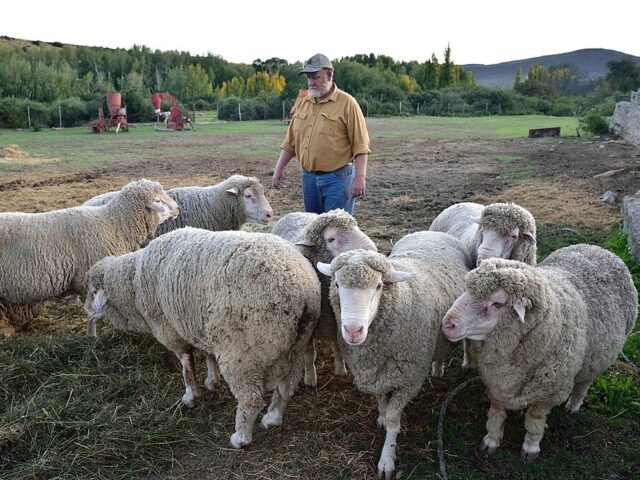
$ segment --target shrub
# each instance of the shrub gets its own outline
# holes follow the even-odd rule
[[[90,110],[88,104],[78,98],[71,98],[63,100],[59,100],[51,104],[50,109],[50,125],[59,126],[61,121],[63,127],[70,127],[79,126],[90,120]]]
[[[28,113],[28,108],[31,118],[31,125],[40,127],[49,125],[49,110],[46,105],[26,99],[6,98],[0,99],[0,128],[29,128]]]
[[[579,120],[579,128],[585,132],[590,133],[594,135],[598,135],[605,134],[609,132],[609,126],[607,120],[599,114],[591,110],[587,115]]]

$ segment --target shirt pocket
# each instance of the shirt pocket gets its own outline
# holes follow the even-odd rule
[[[339,118],[326,113],[320,113],[320,121],[319,130],[320,134],[324,136],[333,140],[339,139],[343,139],[347,138],[347,134],[345,125],[339,120]]]

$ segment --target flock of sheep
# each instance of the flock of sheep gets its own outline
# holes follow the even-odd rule
[[[507,410],[526,410],[522,457],[529,460],[537,458],[548,412],[565,401],[568,412],[577,412],[592,381],[613,364],[636,320],[638,297],[627,267],[618,257],[597,246],[577,245],[560,249],[536,266],[536,224],[530,212],[515,204],[462,203],[450,206],[434,219],[429,230],[412,233],[399,240],[388,256],[382,255],[352,216],[339,209],[320,215],[297,212],[280,217],[270,234],[239,231],[244,222],[270,224],[273,214],[262,185],[254,178],[235,175],[216,185],[163,190],[159,183],[142,179],[88,201],[82,206],[43,213],[0,213],[0,314],[19,317],[32,303],[71,294],[83,295],[89,335],[96,335],[96,322],[103,318],[119,329],[150,334],[175,355],[181,363],[185,391],[181,402],[190,407],[203,392],[195,375],[194,348],[204,352],[208,369],[204,387],[213,391],[223,377],[237,401],[235,431],[229,440],[236,449],[251,443],[256,418],[265,408],[265,392],[274,392],[260,423],[264,429],[282,424],[284,409],[302,378],[307,386],[317,386],[314,340],[331,342],[336,376],[351,372],[356,386],[378,400],[378,425],[387,431],[377,468],[379,477],[391,478],[395,470],[396,444],[403,408],[415,397],[429,375],[443,376],[453,342],[465,340],[464,369],[478,370],[491,403],[481,448],[492,453],[500,446]]]

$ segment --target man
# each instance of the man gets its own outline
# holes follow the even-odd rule
[[[356,198],[365,193],[369,143],[369,138],[364,117],[359,106],[353,97],[339,89],[333,81],[333,65],[325,55],[317,54],[307,60],[300,74],[306,74],[310,95],[305,98],[294,114],[288,128],[273,175],[272,185],[279,190],[284,180],[284,169],[294,156],[298,159],[303,170],[302,183],[304,205],[306,212],[321,213],[340,207],[352,215]]]

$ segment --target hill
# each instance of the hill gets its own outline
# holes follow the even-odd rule
[[[461,65],[465,70],[472,72],[476,83],[481,86],[512,88],[518,67],[522,67],[522,79],[526,78],[529,67],[536,65],[542,65],[546,68],[566,64],[574,65],[588,80],[594,80],[605,76],[608,72],[607,62],[612,60],[617,61],[627,57],[632,57],[640,65],[640,57],[613,50],[592,48],[594,49],[583,49],[570,52],[511,61],[491,65],[473,64]]]

